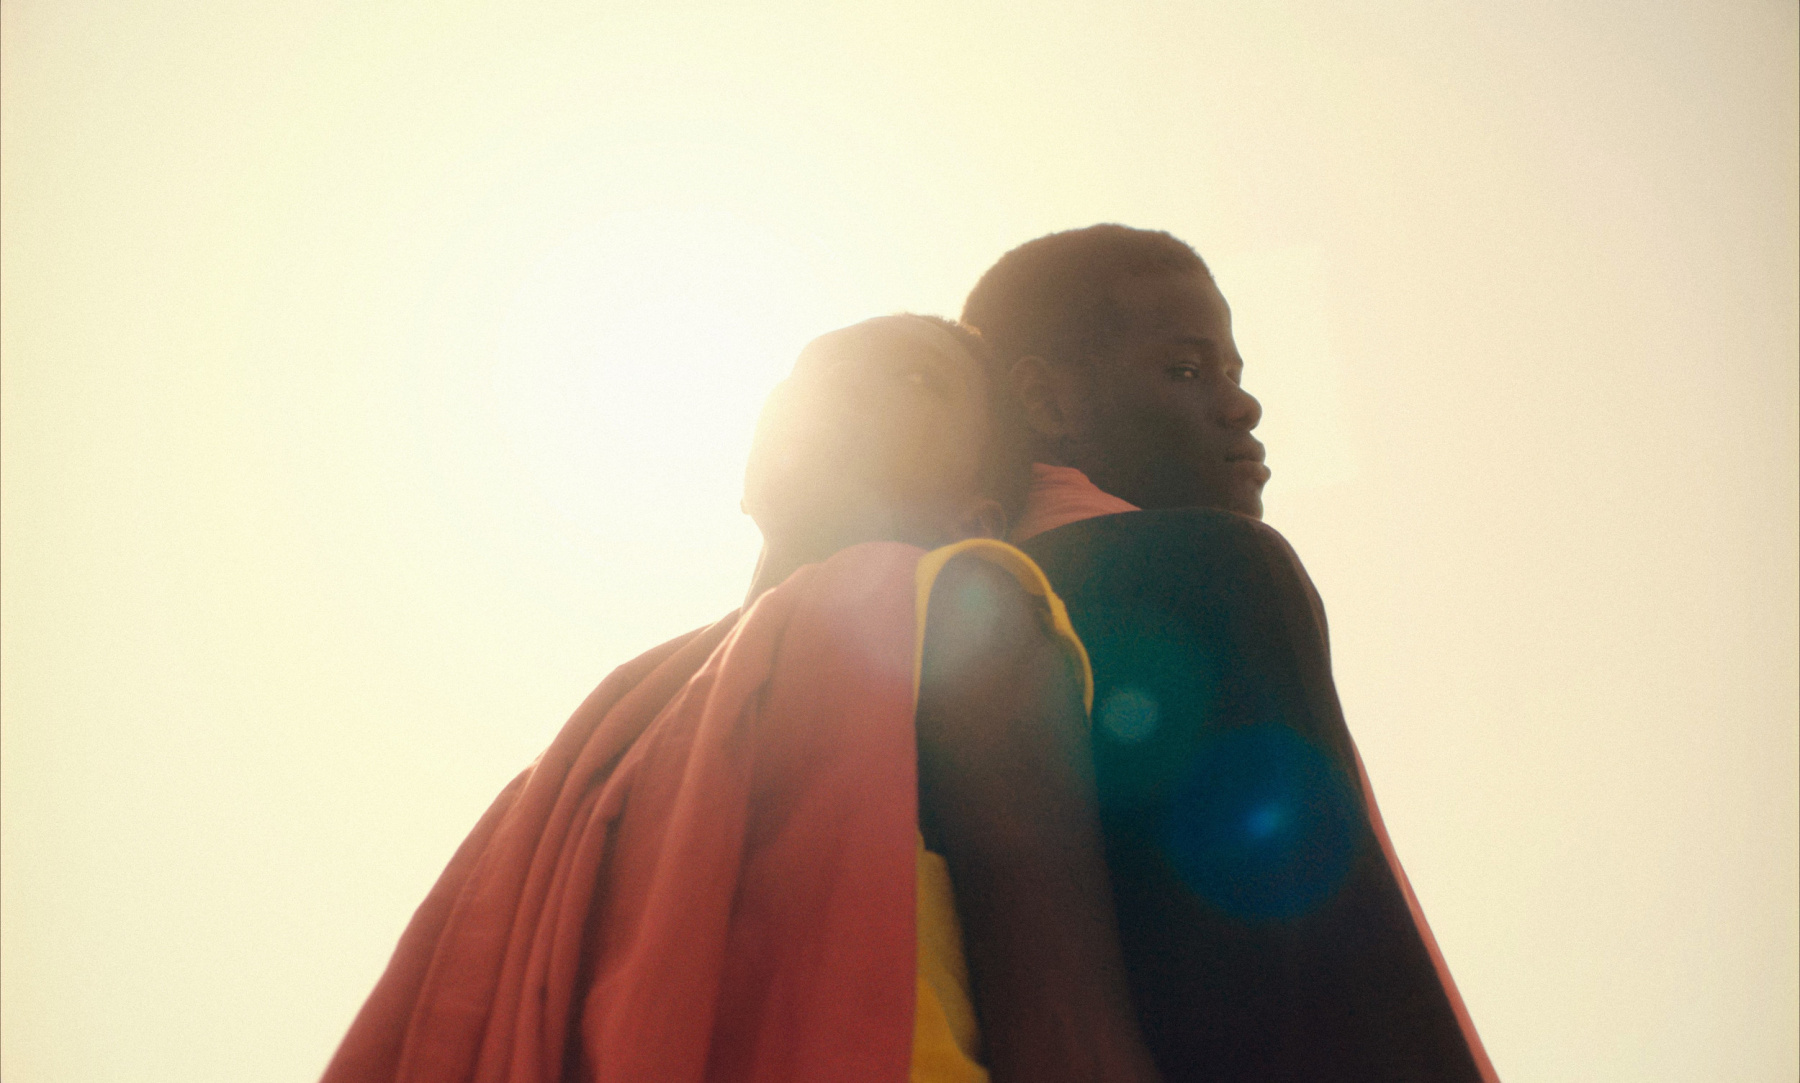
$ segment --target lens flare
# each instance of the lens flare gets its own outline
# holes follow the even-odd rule
[[[1358,808],[1347,780],[1325,754],[1285,725],[1261,724],[1231,729],[1206,741],[1177,792],[1165,822],[1164,851],[1187,885],[1226,912],[1245,919],[1290,919],[1309,913],[1331,897],[1349,870],[1361,832]]]
[[[1098,722],[1105,732],[1122,744],[1136,744],[1148,738],[1156,729],[1160,720],[1159,708],[1155,698],[1137,688],[1123,688],[1106,697],[1095,713]]]

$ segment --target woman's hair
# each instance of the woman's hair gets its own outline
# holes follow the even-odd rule
[[[1030,453],[1029,430],[1012,390],[1010,379],[980,332],[964,323],[938,316],[907,314],[934,324],[950,334],[975,362],[986,384],[988,434],[983,450],[979,480],[983,494],[1000,504],[1010,522],[1017,522],[1022,513],[1030,483]]]

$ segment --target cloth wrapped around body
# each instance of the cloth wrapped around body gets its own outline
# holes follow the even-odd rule
[[[1090,686],[1085,658],[1043,576],[1016,548],[979,538],[932,552],[890,542],[859,545],[797,572],[747,610],[657,647],[613,672],[578,709],[546,752],[502,792],[442,873],[326,1071],[323,1083],[837,1083],[985,1083],[951,886],[941,858],[923,850],[918,829],[915,706],[927,603],[935,577],[952,556],[968,552],[1013,574]]]
[[[1106,848],[1131,992],[1151,1051],[1169,1083],[1193,1081],[1492,1081],[1495,1075],[1389,841],[1334,690],[1322,604],[1295,554],[1278,533],[1255,520],[1223,511],[1190,509],[1116,514],[1072,522],[1022,542],[1061,597],[1093,664],[1094,756]]]

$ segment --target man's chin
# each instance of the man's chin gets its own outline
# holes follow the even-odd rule
[[[1249,485],[1240,484],[1225,486],[1221,490],[1201,495],[1191,502],[1190,506],[1206,507],[1240,514],[1260,520],[1263,514],[1262,485],[1258,483]]]

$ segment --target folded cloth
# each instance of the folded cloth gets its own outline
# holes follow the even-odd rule
[[[917,548],[874,543],[802,569],[739,616],[674,640],[619,668],[590,696],[539,760],[505,789],[459,850],[406,931],[387,969],[325,1073],[325,1083],[546,1083],[571,1077],[613,1083],[732,1081],[904,1081],[909,1073],[917,976],[914,875],[917,846],[913,668]]]
[[[914,715],[926,609],[937,573],[964,552],[1007,570],[1038,603],[1048,630],[1070,653],[1092,702],[1086,657],[1045,577],[1017,548],[976,538],[929,554],[890,542],[856,546],[800,571],[738,615],[659,646],[613,672],[576,712],[546,752],[496,799],[416,913],[385,972],[326,1071],[323,1083],[485,1083],[887,1080],[891,1083],[985,1083],[951,886],[941,858],[924,850],[918,833]]]
[[[1011,530],[1011,540],[1018,543],[1052,529],[1089,518],[1138,510],[1136,506],[1101,490],[1091,482],[1083,472],[1075,468],[1033,463],[1031,482],[1019,523]]]

